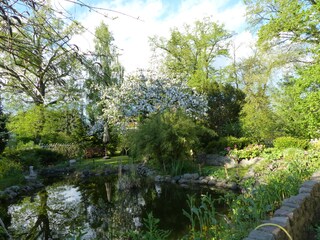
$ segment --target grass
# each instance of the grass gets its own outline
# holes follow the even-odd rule
[[[99,158],[86,159],[78,160],[74,165],[75,169],[79,171],[84,170],[97,170],[106,168],[108,166],[117,166],[121,163],[123,164],[127,164],[132,163],[132,160],[127,156],[114,156],[109,159]],[[67,161],[54,166],[57,167],[65,167],[69,166],[69,162]]]
[[[219,179],[228,179],[226,178],[233,180],[238,179],[244,177],[250,167],[248,166],[242,167],[244,166],[239,166],[231,168],[225,169],[224,166],[204,166],[201,170],[202,173],[209,176],[213,176]]]

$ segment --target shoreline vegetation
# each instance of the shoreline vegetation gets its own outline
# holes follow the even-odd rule
[[[65,161],[51,167],[42,169],[44,176],[51,172],[52,176],[61,174],[85,178],[91,176],[106,176],[110,174],[119,174],[119,167],[121,162],[121,169],[132,177],[132,179],[140,177],[149,177],[153,181],[181,184],[181,186],[203,184],[211,186],[236,190],[240,189],[240,194],[233,194],[232,192],[223,199],[229,206],[233,213],[225,217],[225,221],[218,223],[216,221],[216,216],[210,216],[212,221],[205,231],[200,231],[196,224],[201,220],[189,219],[195,224],[190,233],[190,237],[195,240],[197,236],[209,236],[214,239],[239,239],[244,237],[252,230],[254,226],[258,226],[261,220],[271,217],[276,209],[280,207],[283,200],[298,193],[299,186],[310,177],[319,167],[319,153],[317,149],[304,150],[296,148],[286,148],[281,150],[273,148],[264,148],[258,155],[251,158],[244,158],[231,164],[232,157],[234,159],[234,152],[230,152],[226,158],[229,165],[213,166],[195,164],[195,171],[173,176],[166,174],[161,174],[161,170],[155,171],[147,164],[143,164],[135,162],[127,156],[118,156],[107,159],[102,158],[88,159],[84,159],[77,161]],[[201,205],[192,207],[200,207]]]

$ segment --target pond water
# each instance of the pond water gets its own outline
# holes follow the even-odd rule
[[[8,206],[8,214],[12,220],[7,222],[9,230],[16,239],[122,239],[123,234],[132,230],[137,230],[143,227],[141,224],[148,213],[152,212],[154,217],[160,219],[159,226],[162,229],[171,230],[171,239],[178,239],[184,235],[187,231],[190,223],[187,218],[183,215],[183,209],[188,210],[187,199],[187,195],[195,195],[200,199],[201,194],[209,194],[216,199],[220,197],[223,193],[207,188],[201,188],[197,186],[193,188],[184,188],[180,186],[172,184],[157,184],[149,182],[142,183],[140,188],[129,190],[118,190],[117,185],[118,179],[115,175],[114,177],[98,177],[81,180],[68,179],[47,185],[45,189],[32,196],[26,197],[17,203]],[[225,211],[223,204],[218,205],[217,202],[216,208],[218,212]]]

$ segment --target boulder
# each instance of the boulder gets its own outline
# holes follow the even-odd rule
[[[188,180],[194,179],[193,180],[200,178],[198,177],[200,177],[198,173],[192,173],[194,174],[188,173],[185,174],[181,177]]]

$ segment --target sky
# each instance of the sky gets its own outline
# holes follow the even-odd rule
[[[241,58],[250,55],[250,47],[255,39],[252,33],[247,29],[245,21],[245,6],[241,0],[80,0],[52,0],[55,8],[69,12],[72,17],[81,22],[83,26],[88,30],[81,35],[75,37],[72,41],[84,51],[89,50],[93,50],[93,41],[95,28],[103,21],[107,24],[115,39],[114,43],[119,48],[120,56],[120,62],[125,68],[126,73],[132,72],[138,69],[147,69],[150,65],[150,59],[152,54],[149,42],[149,38],[155,35],[168,38],[170,33],[170,29],[176,27],[182,30],[183,24],[191,24],[206,17],[210,17],[219,24],[224,24],[226,29],[235,34],[234,39],[236,51],[236,57]],[[88,5],[103,9],[110,9],[111,11],[98,10],[98,13],[78,4],[71,3],[72,1],[81,2]]]

